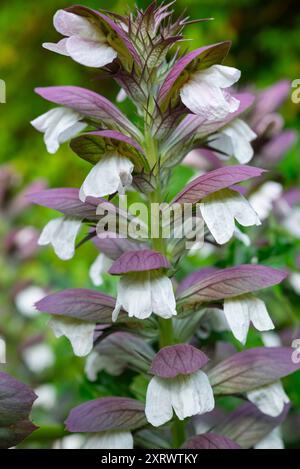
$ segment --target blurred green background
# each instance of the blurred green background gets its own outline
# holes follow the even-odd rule
[[[111,80],[99,80],[94,69],[88,69],[67,58],[42,49],[42,42],[56,42],[59,37],[52,24],[52,17],[57,9],[72,5],[72,2],[61,0],[1,0],[0,13],[0,79],[5,80],[7,88],[7,104],[0,104],[0,165],[7,165],[17,172],[20,178],[12,192],[15,192],[37,179],[44,179],[50,187],[79,187],[89,168],[89,164],[76,157],[65,143],[54,156],[47,153],[41,135],[31,127],[30,121],[50,108],[49,104],[33,93],[36,86],[77,85],[93,89],[115,101],[118,87]],[[36,257],[26,262],[19,262],[2,254],[0,264],[0,332],[8,338],[8,363],[6,370],[35,387],[45,382],[54,383],[61,406],[52,413],[35,410],[40,425],[44,423],[46,440],[52,431],[54,436],[61,436],[61,426],[57,426],[71,407],[86,399],[108,394],[126,394],[127,390],[103,373],[95,386],[82,377],[83,361],[74,357],[67,341],[54,339],[46,324],[48,319],[43,316],[26,320],[16,312],[11,298],[15,285],[22,281],[29,281],[44,288],[57,289],[72,287],[93,288],[88,276],[89,267],[97,255],[96,249],[88,244],[80,248],[72,261],[65,263],[56,258],[51,248],[40,249]],[[254,85],[261,89],[283,78],[291,80],[300,78],[300,19],[299,2],[295,0],[231,0],[177,0],[174,9],[179,14],[185,8],[190,18],[213,17],[214,21],[187,26],[186,36],[193,40],[185,46],[192,48],[229,39],[234,43],[226,63],[242,70],[241,86]],[[249,252],[234,243],[222,250],[221,257],[213,255],[202,263],[216,263],[227,265],[247,261],[254,255],[261,256],[262,262],[281,267],[293,264],[294,258],[300,251],[299,240],[293,242],[278,231],[278,227],[270,224],[268,235],[270,243],[269,248],[261,253]],[[21,346],[30,338],[42,333],[45,339],[53,348],[55,355],[54,365],[38,376],[28,372],[21,359]],[[278,286],[268,300],[280,327],[295,325],[300,317],[299,296]],[[0,236],[4,236],[12,228],[30,225],[39,229],[56,214],[50,210],[30,206],[13,220],[1,218]],[[300,146],[299,141],[288,152],[277,168],[285,187],[299,186],[300,176],[299,158]],[[108,9],[123,14],[136,3],[131,0],[90,0],[78,2],[90,7]],[[287,126],[300,131],[300,106],[288,99],[281,110]],[[190,169],[174,171],[172,191],[177,192],[193,173]],[[290,378],[287,384],[296,405],[300,411],[299,378]],[[191,258],[182,267],[183,271],[202,265],[200,260]],[[115,286],[107,278],[101,289],[112,292]],[[120,105],[130,116],[134,109],[126,101]],[[132,393],[139,393],[139,383],[133,380]],[[150,3],[144,0],[138,0],[138,7],[145,7]],[[259,339],[250,337],[249,345],[259,344]]]

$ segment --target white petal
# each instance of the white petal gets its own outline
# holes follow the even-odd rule
[[[165,275],[157,274],[153,272],[151,275],[151,295],[152,311],[157,315],[163,318],[167,319],[177,314],[176,309],[176,303],[175,299],[174,292],[171,280]]]
[[[67,260],[71,259],[74,255],[75,249],[75,243],[76,237],[81,225],[81,221],[62,217],[63,218],[54,219],[49,222],[43,229],[38,241],[38,245],[45,245],[52,244],[55,252],[58,257],[63,260]]]
[[[160,426],[172,419],[173,413],[170,396],[168,380],[155,376],[151,380],[148,386],[147,390],[145,411],[146,417],[149,423],[156,427]]]
[[[276,182],[272,181],[268,181],[261,186],[255,193],[250,196],[249,201],[251,205],[258,215],[261,220],[263,220],[267,218],[272,210],[273,206],[273,202],[275,202],[280,196],[283,190],[282,185]]]
[[[84,356],[88,355],[91,351],[93,347],[93,340],[95,325],[94,323],[86,322],[82,321],[72,318],[55,318],[57,317],[51,319],[50,324],[53,330],[56,337],[66,336],[70,341],[75,355],[80,356]]]
[[[53,19],[55,29],[60,33],[65,36],[71,36],[75,35],[91,39],[102,38],[101,30],[96,27],[91,20],[79,15],[63,10],[58,10],[54,16],[54,21]]]
[[[92,40],[77,36],[73,36],[67,39],[66,47],[68,54],[77,62],[83,65],[91,67],[102,67],[112,62],[117,56],[117,52],[112,48],[105,43],[98,40]]]
[[[152,311],[151,289],[151,285],[149,273],[145,272],[146,273],[130,274],[123,275],[118,284],[117,304],[122,306],[128,313],[130,317],[136,317],[140,319],[146,319],[151,315]]]
[[[34,389],[35,394],[38,396],[37,400],[33,403],[34,407],[42,407],[45,409],[50,410],[54,407],[57,397],[56,390],[55,386],[54,386],[50,384],[43,384]]]
[[[249,295],[247,300],[250,319],[253,325],[257,330],[262,331],[268,331],[274,329],[275,327],[269,315],[264,302],[258,298]]]
[[[235,227],[235,231],[234,232],[235,238],[241,241],[247,247],[251,245],[251,241],[248,235],[244,233],[237,227]]]
[[[230,113],[234,112],[239,108],[240,102],[226,91],[223,91],[223,88],[228,88],[240,78],[240,71],[231,67],[227,67],[219,65],[214,65],[206,69],[195,73],[187,83],[181,88],[180,93],[182,101],[191,111],[209,121],[222,120]]]
[[[133,449],[133,439],[132,434],[128,431],[119,431],[108,431],[94,434],[90,436],[82,447],[82,449]]]
[[[293,272],[289,277],[289,282],[292,287],[297,294],[300,295],[300,273],[296,272]]]
[[[202,71],[196,73],[203,80],[210,84],[212,83],[220,88],[226,88],[230,87],[234,84],[240,79],[241,75],[241,71],[233,67],[226,66],[220,65],[212,65],[212,66]]]
[[[83,434],[71,434],[59,440],[56,440],[53,445],[53,449],[81,449],[85,439],[84,438]]]
[[[42,44],[43,48],[44,48],[51,51],[65,56],[69,56],[69,54],[66,47],[67,38],[65,38],[56,43],[44,43]]]
[[[109,268],[111,267],[112,263],[111,259],[110,259],[102,253],[100,253],[90,268],[89,273],[90,278],[95,286],[99,286],[102,285],[103,281],[102,274],[107,273]]]
[[[283,224],[286,229],[290,231],[291,234],[298,238],[300,238],[300,208],[295,207],[290,213],[288,217],[284,220]]]
[[[130,160],[124,157],[112,155],[110,155],[101,159],[91,170],[81,187],[79,196],[81,201],[85,201],[87,196],[101,197],[112,194],[120,190],[123,185],[123,181],[126,180],[126,185],[131,184],[132,178],[131,174],[133,170],[134,166]]]
[[[172,406],[177,416],[181,420],[194,415],[201,414],[212,411],[214,407],[214,398],[212,389],[207,376],[203,371],[199,370],[198,371],[189,375],[181,375],[169,381],[170,392],[171,398]]]
[[[229,95],[219,88],[210,83],[210,85],[203,81],[199,80],[191,79],[181,88],[180,92],[181,100],[189,110],[209,121],[217,121],[225,119],[229,113],[235,112],[239,106],[239,101]]]
[[[243,226],[252,226],[254,225],[259,226],[261,223],[256,213],[247,200],[239,193],[234,191],[227,190],[225,191],[228,195],[228,199],[227,197],[226,203],[235,219]]]
[[[252,159],[254,152],[253,148],[249,142],[255,139],[257,136],[245,122],[240,119],[235,119],[231,125],[224,128],[222,132],[226,135],[231,139],[233,149],[232,154],[240,163],[244,164],[248,162]]]
[[[85,372],[88,379],[93,382],[96,381],[98,373],[103,370],[112,375],[113,376],[117,376],[121,374],[124,370],[124,366],[119,362],[110,356],[101,354],[101,356],[96,352],[93,351],[87,358],[85,366]]]
[[[257,449],[284,449],[284,444],[280,428],[278,428],[280,427],[276,428],[258,443],[256,444],[254,448]]]
[[[255,389],[247,393],[247,398],[255,405],[256,405],[261,412],[268,415],[272,417],[276,417],[280,415],[284,408],[285,404],[289,403],[289,399],[284,390],[281,382],[279,381],[270,385]]]
[[[200,210],[203,218],[209,230],[214,238],[218,244],[224,244],[230,240],[233,235],[235,227],[234,218],[230,209],[226,202],[226,198],[221,194],[222,190],[216,193],[204,198],[199,205]]]
[[[60,143],[61,143],[74,136],[81,130],[86,127],[86,123],[79,123],[82,116],[71,109],[62,107],[58,107],[51,110],[35,119],[31,123],[35,128],[41,132],[45,133],[44,140],[49,153],[54,153],[58,150]]]
[[[247,301],[240,297],[233,298],[226,298],[224,301],[224,312],[226,319],[233,334],[235,338],[243,344],[247,343],[246,342],[247,336],[250,324],[250,318],[249,314]]]
[[[127,98],[127,94],[123,88],[121,88],[117,95],[116,100],[119,103],[123,102]]]
[[[227,160],[229,156],[233,155],[234,152],[231,138],[229,136],[222,132],[220,132],[212,137],[212,140],[209,141],[209,145],[213,150],[218,151],[220,152],[218,156],[221,160]]]

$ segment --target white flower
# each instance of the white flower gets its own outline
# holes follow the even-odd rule
[[[62,217],[62,218],[53,219],[44,227],[37,243],[42,246],[50,244],[52,245],[56,254],[59,258],[63,260],[67,260],[71,259],[74,255],[75,249],[75,243],[76,237],[81,225],[81,221],[79,220]]]
[[[289,282],[292,287],[297,294],[300,295],[300,273],[298,272],[293,272],[289,277]]]
[[[113,430],[103,432],[99,433],[96,433],[89,437],[85,443],[82,447],[82,449],[133,449],[133,439],[132,435],[129,431]]]
[[[113,321],[116,321],[121,308],[128,312],[129,317],[135,317],[141,319],[146,319],[153,313],[165,319],[171,318],[174,315],[176,315],[176,303],[171,280],[166,276],[154,270],[145,272],[131,273],[123,275],[118,284],[118,292],[116,306],[112,316]]]
[[[231,330],[236,339],[245,344],[251,321],[255,328],[260,331],[266,331],[274,329],[274,325],[270,317],[263,301],[249,294],[245,294],[232,298],[224,299],[224,314]]]
[[[93,347],[93,340],[94,334],[95,324],[90,322],[82,321],[72,318],[62,317],[56,317],[50,320],[50,324],[56,337],[66,336],[71,343],[73,349],[74,355],[82,357],[88,355],[91,351]]]
[[[255,193],[250,196],[249,201],[261,220],[267,219],[272,210],[273,206],[273,202],[274,202],[279,198],[281,194],[283,189],[281,184],[272,181],[268,181],[261,186]]]
[[[300,239],[300,208],[296,207],[290,211],[290,213],[284,221],[283,224],[286,229],[295,237]]]
[[[253,447],[256,449],[284,449],[284,442],[283,442],[281,429],[279,428],[280,427],[276,428]]]
[[[219,65],[214,65],[206,69],[199,71],[193,74],[186,84],[184,84],[180,91],[181,99],[185,106],[195,114],[199,115],[209,121],[222,120],[229,114],[238,110],[240,103],[237,99],[231,96],[229,92],[224,90],[230,87],[240,79],[241,72],[235,68]]]
[[[30,122],[37,130],[45,134],[44,139],[48,153],[54,154],[59,149],[59,145],[71,139],[84,129],[88,124],[81,122],[82,116],[78,113],[69,108],[63,107],[58,107],[49,111]]]
[[[261,223],[256,213],[246,199],[242,195],[235,191],[228,189],[223,189],[212,194],[204,198],[199,205],[202,216],[210,232],[218,244],[224,244],[228,242],[235,232],[235,218],[239,224],[245,226],[260,225]]]
[[[152,378],[148,386],[146,400],[145,413],[148,421],[154,426],[160,426],[172,419],[174,411],[179,419],[182,420],[186,418],[197,414],[201,414],[212,411],[214,407],[214,398],[212,389],[207,376],[203,371],[199,370],[188,375],[179,375],[174,378],[163,378],[156,376]]]
[[[58,10],[54,17],[54,26],[57,31],[67,37],[56,43],[44,43],[43,47],[54,52],[71,57],[75,61],[83,65],[93,67],[102,67],[112,62],[117,56],[117,52],[107,44],[105,36],[92,18],[87,18],[62,10]]]
[[[89,275],[91,280],[95,286],[99,286],[103,284],[103,279],[102,274],[107,273],[108,269],[110,268],[112,264],[112,260],[110,259],[102,253],[100,253],[95,260],[91,266],[89,271]]]
[[[51,347],[46,344],[36,344],[25,348],[22,354],[25,363],[30,370],[34,373],[40,373],[54,364],[55,358]]]
[[[16,295],[15,299],[15,303],[18,310],[22,315],[29,317],[33,317],[39,314],[35,307],[35,303],[42,299],[45,295],[45,291],[37,286],[32,285],[22,290]]]
[[[132,182],[132,176],[131,174],[134,168],[133,163],[126,157],[114,155],[107,155],[98,162],[92,169],[86,178],[81,187],[79,195],[80,200],[84,202],[87,196],[101,197],[118,192],[121,194],[125,193],[126,188],[130,186]]]
[[[279,336],[276,332],[270,331],[266,332],[264,332],[261,334],[261,338],[265,347],[280,347],[281,345],[281,341]]]
[[[2,364],[6,363],[6,343],[4,339],[0,336],[0,364]]]
[[[121,88],[117,95],[116,100],[119,104],[120,103],[126,100],[127,96],[127,95],[126,91],[122,88]]]
[[[124,369],[124,365],[119,361],[121,360],[116,359],[112,356],[103,354],[99,355],[98,353],[93,351],[87,358],[85,366],[85,372],[88,379],[93,382],[97,380],[97,375],[100,371],[104,370],[113,376],[118,376],[122,373]]]
[[[285,404],[290,402],[288,397],[283,388],[282,383],[279,381],[269,385],[265,386],[252,390],[247,393],[247,398],[255,405],[256,405],[261,412],[268,415],[272,417],[276,417],[280,415],[284,408]]]
[[[233,156],[242,164],[248,163],[253,158],[254,151],[250,143],[252,140],[256,139],[257,135],[252,130],[243,120],[237,118],[232,122],[221,130],[219,132],[212,140],[209,144],[212,149],[222,152],[219,156],[222,160],[228,156]],[[224,152],[227,155],[223,155]]]

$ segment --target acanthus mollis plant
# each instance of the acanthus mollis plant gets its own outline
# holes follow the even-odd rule
[[[292,361],[293,349],[288,347],[253,348],[219,358],[213,349],[201,350],[198,333],[202,323],[222,322],[242,345],[246,343],[250,323],[260,332],[275,328],[272,319],[260,295],[260,290],[281,283],[287,272],[263,265],[247,264],[220,269],[213,266],[192,273],[179,282],[180,266],[188,251],[186,241],[191,241],[194,248],[202,250],[193,223],[200,219],[204,240],[216,245],[225,243],[241,233],[235,223],[246,227],[261,224],[258,216],[244,196],[240,184],[261,176],[264,170],[243,164],[249,159],[249,147],[256,134],[242,119],[242,114],[252,106],[254,98],[249,92],[238,93],[232,86],[240,79],[240,71],[223,64],[230,47],[229,41],[202,47],[189,53],[181,52],[182,34],[190,19],[181,17],[173,21],[169,5],[159,5],[153,1],[146,10],[123,16],[76,6],[56,12],[54,27],[65,37],[56,44],[45,44],[46,48],[69,57],[84,65],[100,68],[105,76],[115,80],[121,89],[118,99],[129,98],[136,107],[135,125],[111,102],[97,93],[74,86],[38,88],[36,93],[58,106],[31,123],[43,133],[48,151],[53,154],[60,144],[70,139],[73,152],[93,165],[80,189],[70,188],[51,189],[30,194],[32,202],[57,210],[62,216],[48,222],[41,235],[40,244],[52,244],[57,255],[64,260],[74,256],[77,235],[83,223],[90,231],[79,244],[92,240],[101,252],[91,270],[92,277],[100,286],[103,269],[118,277],[117,299],[97,290],[71,289],[51,294],[37,303],[37,309],[52,314],[51,324],[57,336],[67,335],[77,356],[87,356],[86,371],[91,382],[102,369],[118,377],[127,367],[140,375],[146,387],[139,400],[128,397],[105,397],[86,402],[71,410],[65,425],[70,432],[85,434],[84,448],[233,448],[247,448],[265,446],[287,414],[289,401],[280,380],[300,367]],[[235,129],[239,164],[221,167],[194,179],[169,201],[170,176],[191,149],[210,146],[213,141],[220,143],[222,132],[230,127]],[[121,204],[128,189],[149,209],[158,204],[162,213],[173,211],[170,237],[164,236],[165,220],[162,216],[135,216]],[[213,418],[220,396],[236,396],[250,401],[218,423]],[[213,424],[197,431],[197,420],[204,414],[212,417]],[[190,209],[186,218],[177,215],[183,209]],[[186,226],[182,236],[179,240],[176,231]],[[122,235],[124,226],[128,228],[127,237]],[[226,148],[217,150],[226,154]]]

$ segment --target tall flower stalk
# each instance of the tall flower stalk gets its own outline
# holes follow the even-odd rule
[[[65,37],[56,44],[45,43],[45,47],[85,65],[100,68],[105,76],[116,81],[120,87],[119,99],[130,99],[136,107],[136,123],[132,123],[117,107],[104,97],[89,90],[73,86],[37,88],[37,94],[59,106],[31,122],[42,133],[49,152],[55,152],[60,144],[70,139],[73,152],[93,165],[79,190],[70,188],[52,189],[32,194],[31,201],[62,212],[63,217],[50,221],[41,234],[40,244],[52,244],[59,258],[70,259],[74,254],[76,238],[82,224],[87,224],[91,232],[80,243],[92,240],[101,252],[92,269],[92,275],[98,285],[105,265],[111,275],[119,276],[117,299],[92,289],[67,290],[50,295],[37,303],[37,308],[52,315],[51,324],[56,335],[68,337],[77,356],[89,355],[86,370],[91,379],[102,369],[118,376],[127,367],[142,375],[148,384],[144,403],[134,399],[116,397],[95,399],[73,409],[66,422],[68,431],[86,434],[84,448],[180,447],[193,448],[226,448],[253,447],[270,434],[283,420],[288,410],[288,399],[280,382],[281,378],[299,368],[292,360],[292,349],[285,347],[247,349],[239,353],[228,353],[221,362],[214,349],[204,351],[199,348],[199,330],[204,322],[211,324],[211,331],[220,320],[244,346],[251,323],[259,332],[274,329],[271,314],[257,292],[282,281],[287,273],[268,266],[248,264],[220,269],[213,267],[193,272],[179,283],[176,279],[182,261],[188,253],[188,241],[201,253],[202,244],[222,245],[234,237],[245,239],[236,222],[245,227],[261,224],[257,214],[243,195],[242,183],[261,176],[264,170],[242,164],[250,161],[253,155],[251,144],[257,135],[241,117],[252,105],[254,98],[249,92],[238,93],[233,87],[240,78],[241,71],[223,64],[230,47],[229,41],[202,47],[188,53],[182,52],[183,30],[190,20],[184,17],[173,19],[170,5],[158,5],[153,1],[145,11],[137,10],[126,17],[77,6],[56,12],[54,26]],[[240,164],[226,165],[196,177],[170,201],[169,195],[172,172],[195,147],[217,152],[221,159],[236,158]],[[205,432],[197,430],[196,419],[205,414],[213,416],[219,395],[237,395],[249,400],[228,417],[229,423],[212,423]],[[123,208],[126,193],[134,190],[138,196],[141,210],[146,207],[146,218]],[[248,419],[258,430],[249,435]],[[153,208],[159,205],[160,211],[153,216]],[[165,236],[166,225],[171,231]],[[187,426],[191,418],[194,427]]]

